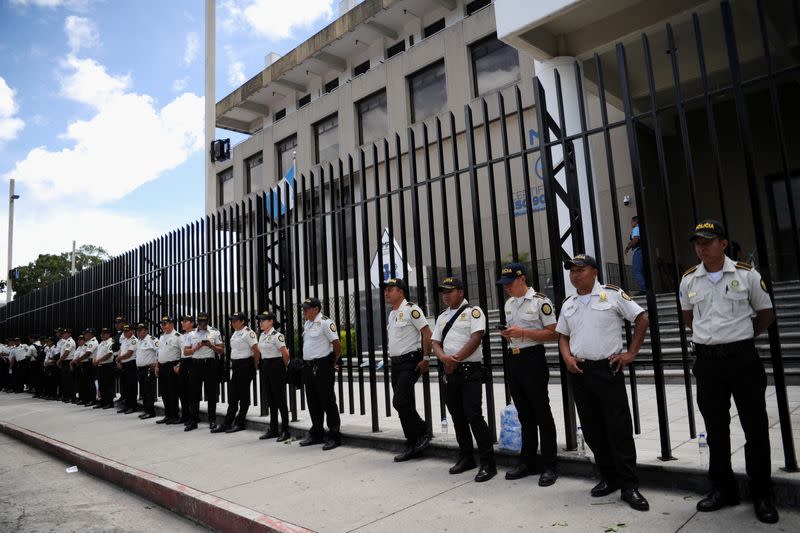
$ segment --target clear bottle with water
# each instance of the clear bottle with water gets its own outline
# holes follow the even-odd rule
[[[698,433],[698,449],[700,465],[704,468],[708,466],[708,445],[705,432]]]
[[[585,441],[581,426],[578,426],[576,430],[577,446],[577,451],[580,456],[585,456],[586,452]]]
[[[446,439],[447,438],[448,430],[448,424],[447,419],[446,417],[442,417],[441,422],[441,434],[442,432],[444,438]]]

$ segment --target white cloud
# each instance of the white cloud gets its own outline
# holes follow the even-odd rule
[[[64,28],[68,39],[68,43],[73,54],[83,49],[93,48],[99,44],[99,33],[95,24],[92,20],[84,17],[74,16],[68,16],[65,20]]]
[[[293,30],[308,28],[321,19],[326,21],[333,19],[333,0],[295,0],[291,2],[282,2],[275,0],[223,0],[221,4],[223,14],[221,27],[228,32],[241,28],[241,23],[246,24],[257,33],[269,39],[277,40],[290,38],[294,36]]]
[[[90,59],[81,59],[69,56],[61,67],[68,71],[61,79],[61,94],[67,98],[90,105],[96,112],[90,119],[71,122],[60,137],[71,145],[56,152],[43,146],[32,149],[22,161],[17,162],[11,173],[31,191],[33,197],[42,202],[57,198],[61,201],[79,199],[86,207],[97,206],[105,202],[120,199],[140,186],[183,164],[192,152],[202,149],[204,107],[202,98],[192,93],[181,94],[159,110],[152,97],[130,91],[131,77],[108,75],[104,66]]]
[[[20,131],[24,128],[25,124],[23,120],[15,116],[18,111],[18,106],[15,99],[16,91],[8,86],[4,78],[0,77],[0,143],[6,141],[10,141],[16,138]]]
[[[228,82],[233,87],[237,87],[244,83],[247,79],[245,72],[245,66],[243,62],[237,58],[234,52],[233,47],[229,45],[225,45],[223,49],[227,58],[228,72]]]
[[[36,7],[53,8],[64,7],[69,9],[80,10],[86,9],[90,0],[11,0],[11,5],[26,7],[31,6]]]
[[[185,65],[188,66],[190,65],[197,59],[199,50],[199,41],[198,34],[194,32],[190,32],[186,34],[186,42],[184,56],[183,60]]]
[[[183,78],[174,80],[173,83],[172,88],[174,92],[181,92],[185,90],[188,85],[189,77],[185,77]]]

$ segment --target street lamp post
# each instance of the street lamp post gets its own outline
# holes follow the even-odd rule
[[[10,180],[9,197],[9,205],[8,214],[9,218],[8,229],[7,282],[6,289],[7,303],[11,303],[13,290],[12,261],[13,239],[14,205],[14,201],[20,196],[15,194],[15,179],[11,178]]]

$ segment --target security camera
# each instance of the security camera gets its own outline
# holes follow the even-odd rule
[[[623,203],[625,206],[629,206],[631,203],[631,198],[629,195],[625,195],[623,198]]]

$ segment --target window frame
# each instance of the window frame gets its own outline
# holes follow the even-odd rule
[[[277,170],[277,180],[283,179],[288,169],[284,169],[283,166],[282,154],[287,151],[282,148],[293,140],[293,144],[287,149],[296,151],[297,145],[297,134],[294,133],[275,143],[275,147]]]
[[[245,191],[245,195],[249,194],[253,192],[252,169],[256,166],[263,166],[263,151],[259,151],[251,156],[244,160]],[[260,163],[253,165],[250,163],[260,158]],[[263,167],[262,169],[262,176],[263,174]]]
[[[441,66],[444,78],[445,98],[442,110],[447,108],[448,97],[446,83],[446,76],[445,59],[443,57],[410,74],[406,77],[409,96],[410,124],[414,124],[423,121],[441,112],[441,110],[425,117],[419,118],[415,116],[414,94],[413,79]]]
[[[519,61],[519,54],[517,50],[499,40],[496,33],[491,33],[473,42],[468,45],[469,55],[472,78],[473,97],[478,98],[486,95],[519,82],[521,74],[519,71],[516,80],[509,84],[498,86],[481,93],[478,86],[478,70],[476,66],[475,49],[492,41],[502,44],[501,46],[493,49],[482,57],[486,57],[495,51],[507,47],[511,50],[517,53],[517,65],[518,71],[520,66]]]
[[[383,97],[384,104],[386,108],[387,120],[387,135],[388,133],[388,101],[385,87],[370,94],[355,102],[358,127],[357,135],[358,134],[359,147],[365,145],[363,134],[362,113],[360,107],[363,103],[369,100]],[[375,139],[370,139],[365,142],[370,142]]]
[[[339,134],[338,130],[339,126],[338,117],[338,113],[333,113],[313,124],[312,126],[314,137],[315,161],[318,165],[330,160],[320,161],[319,138],[320,133],[319,128],[334,119],[336,122],[335,126],[323,131],[322,134],[335,128],[337,137],[337,146],[339,139]]]
[[[232,198],[226,202],[224,196],[224,184],[229,181],[232,181],[234,177],[233,166],[231,166],[221,171],[216,175],[217,179],[218,197],[217,207],[221,207],[233,201],[235,196],[235,191],[232,192]]]

